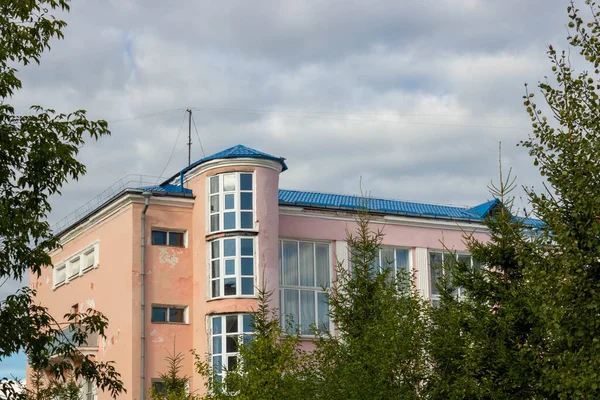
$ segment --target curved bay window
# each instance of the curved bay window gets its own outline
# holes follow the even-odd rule
[[[209,213],[209,233],[222,231],[243,230],[254,230],[254,190],[253,173],[235,172],[216,175],[209,178],[209,191],[208,195]]]
[[[229,237],[212,240],[209,244],[210,264],[210,281],[209,298],[237,297],[246,296],[254,296],[254,273],[255,269],[254,260],[254,253],[255,239],[251,237]]]

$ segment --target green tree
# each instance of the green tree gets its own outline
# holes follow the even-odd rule
[[[85,166],[75,158],[86,137],[96,139],[109,133],[106,121],[88,121],[83,110],[65,114],[33,105],[28,115],[18,115],[9,103],[12,95],[21,88],[17,67],[40,62],[43,52],[49,49],[52,38],[62,38],[65,22],[53,17],[50,13],[57,10],[69,11],[69,0],[30,0],[26,1],[0,0],[0,279],[21,279],[30,270],[39,276],[41,269],[52,264],[48,252],[59,246],[59,241],[52,233],[47,218],[51,208],[47,198],[60,193],[61,186],[70,179],[76,179],[85,173]],[[71,372],[77,378],[92,379],[115,397],[124,390],[122,384],[112,364],[97,362],[83,356],[76,348],[85,342],[86,335],[95,332],[103,336],[108,321],[100,313],[90,310],[79,315],[66,314],[66,325],[52,318],[45,308],[34,304],[35,291],[25,288],[0,302],[0,360],[21,351],[27,353],[33,369],[47,369],[53,377],[60,378]],[[7,398],[18,398],[14,391],[4,385],[0,390]],[[65,327],[69,329],[68,338],[64,331]]]
[[[600,203],[600,97],[600,84],[598,80],[600,61],[600,9],[595,2],[586,1],[589,13],[582,12],[572,3],[568,6],[570,51],[558,51],[551,45],[547,53],[552,66],[553,78],[540,83],[538,87],[544,98],[544,106],[539,108],[533,100],[533,93],[525,93],[524,104],[531,118],[533,132],[522,144],[529,152],[547,183],[548,190],[543,192],[527,191],[534,211],[548,226],[538,260],[527,265],[531,280],[537,284],[535,290],[540,299],[531,305],[536,316],[544,322],[545,334],[531,351],[539,356],[543,365],[543,389],[547,397],[591,399],[600,397],[600,340]],[[577,53],[590,69],[576,72],[570,61]]]
[[[158,400],[162,399],[169,400],[184,400],[193,399],[192,395],[188,393],[189,385],[189,377],[181,374],[182,365],[184,360],[184,355],[181,353],[174,353],[168,353],[166,360],[168,362],[169,368],[167,372],[159,375],[161,381],[161,385],[160,389],[155,386],[152,387],[150,395],[152,400]]]
[[[428,323],[425,304],[416,291],[411,276],[401,271],[395,279],[389,265],[393,260],[385,260],[383,265],[379,265],[379,252],[382,246],[383,232],[371,230],[368,210],[360,210],[358,214],[355,234],[349,234],[347,240],[350,251],[351,271],[347,271],[339,261],[336,268],[336,281],[328,294],[331,318],[336,328],[336,333],[326,332],[320,335],[313,353],[314,371],[313,380],[317,382],[317,398],[338,399],[416,399],[421,397],[422,382],[428,377],[428,361],[424,352]]]
[[[271,293],[265,290],[263,282],[263,288],[257,288],[258,308],[253,314],[252,326],[254,333],[250,336],[240,338],[238,345],[240,360],[234,368],[225,371],[223,380],[214,373],[212,364],[209,357],[205,361],[196,354],[196,368],[205,379],[207,392],[201,399],[207,400],[242,399],[252,400],[257,399],[269,400],[290,399],[314,399],[313,383],[309,378],[307,353],[302,350],[299,332],[286,333],[281,326],[281,322],[276,309],[272,309],[269,303]]]
[[[498,201],[485,221],[490,237],[485,241],[476,240],[471,233],[465,232],[465,243],[473,258],[473,264],[461,261],[450,251],[442,264],[431,266],[437,269],[438,287],[441,296],[439,306],[431,309],[431,326],[428,351],[432,360],[433,372],[427,384],[428,397],[434,399],[523,399],[544,398],[539,393],[540,367],[537,355],[525,349],[537,342],[539,330],[543,326],[530,307],[535,298],[532,291],[538,283],[532,283],[525,268],[535,262],[540,243],[531,233],[530,227],[525,224],[525,220],[514,216],[513,205],[514,200],[510,195],[516,181],[509,176],[504,180],[501,171],[499,188],[491,184],[491,194]],[[457,288],[461,288],[461,297],[457,297]]]

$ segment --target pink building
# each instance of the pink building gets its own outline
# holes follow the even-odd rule
[[[165,355],[174,349],[186,353],[184,373],[190,376],[190,389],[203,391],[203,381],[194,371],[190,349],[210,354],[215,366],[236,363],[236,337],[250,331],[249,315],[256,306],[255,287],[264,283],[278,294],[273,300],[284,315],[292,315],[309,341],[311,324],[317,324],[324,329],[332,329],[322,288],[331,285],[336,259],[348,268],[347,230],[353,231],[355,212],[361,201],[358,197],[279,189],[279,175],[287,169],[285,160],[239,145],[197,161],[158,186],[126,189],[58,233],[64,248],[52,252],[53,268],[47,268],[39,279],[32,278],[32,284],[38,291],[37,299],[57,318],[74,308],[81,310],[91,307],[104,313],[110,321],[107,339],[94,342],[84,350],[103,361],[114,360],[128,392],[123,398],[144,399],[144,394],[166,369]],[[443,247],[455,249],[461,258],[470,260],[462,241],[463,231],[472,232],[484,241],[488,237],[481,220],[498,204],[492,201],[470,208],[371,199],[368,207],[372,210],[374,228],[384,227],[385,237],[381,260],[394,260],[393,267],[411,272],[422,295],[435,301],[436,295],[429,263],[444,256]],[[108,394],[98,393],[93,384],[85,383],[85,398],[109,399]]]

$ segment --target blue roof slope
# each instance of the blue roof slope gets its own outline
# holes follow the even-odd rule
[[[479,217],[480,218],[485,218],[489,214],[491,210],[501,203],[499,199],[494,199],[487,202],[480,204],[469,209],[467,210],[472,213],[473,213]]]
[[[496,199],[471,208],[465,207],[449,206],[372,198],[364,199],[359,196],[353,196],[289,190],[279,190],[279,205],[286,205],[347,210],[356,210],[364,207],[373,212],[378,212],[390,214],[435,218],[468,220],[482,222],[493,207],[501,202]],[[534,227],[542,227],[546,224],[542,221],[530,218],[524,218],[525,224]],[[362,203],[366,200],[367,204]]]
[[[175,194],[179,193],[188,194],[192,194],[192,190],[187,188],[183,188],[183,192],[181,186],[174,185],[166,183],[163,184],[154,186],[139,187],[139,189],[146,191],[164,193],[171,193]]]
[[[273,156],[245,146],[240,144],[237,145],[198,160],[163,182],[163,184],[166,184],[181,174],[183,174],[199,165],[209,161],[218,159],[247,158],[253,158],[270,160],[279,162],[282,167],[282,172],[288,169],[284,159],[286,158]]]

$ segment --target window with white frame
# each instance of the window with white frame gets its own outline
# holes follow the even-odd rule
[[[382,246],[379,251],[378,257],[374,261],[372,269],[381,272],[386,268],[390,268],[390,279],[396,279],[401,272],[408,273],[410,272],[410,249],[406,248],[400,248],[388,246]]]
[[[478,263],[474,261],[470,254],[464,253],[454,253],[438,251],[430,251],[429,255],[430,277],[430,287],[432,304],[436,306],[439,305],[440,295],[437,285],[441,277],[447,273],[444,267],[445,263],[452,262],[464,263],[470,267],[477,267]],[[464,288],[458,286],[454,291],[455,296],[459,299],[464,296]]]
[[[251,339],[254,331],[253,327],[251,314],[230,314],[228,315],[222,315],[212,316],[210,321],[211,331],[211,352],[213,372],[216,376],[222,379],[225,372],[236,367],[239,355],[238,348],[238,343],[248,343]]]
[[[291,319],[293,329],[298,328],[302,335],[313,335],[313,327],[325,331],[329,330],[329,311],[328,302],[324,290],[330,286],[330,273],[331,265],[329,244],[325,243],[287,240],[279,240],[280,291],[280,309],[282,325],[286,330]]]
[[[94,381],[90,380],[84,379],[80,389],[81,397],[82,399],[87,400],[96,400],[97,398],[97,387]]]
[[[151,314],[151,323],[167,323],[184,324],[188,323],[188,307],[186,306],[155,305],[152,305]]]
[[[54,289],[82,275],[92,269],[98,267],[99,263],[99,243],[95,243],[79,251],[68,258],[56,264],[53,268],[53,287]]]
[[[221,231],[242,230],[250,230],[254,229],[254,188],[253,173],[235,172],[216,175],[209,178],[209,233]]]
[[[215,298],[249,296],[254,296],[255,292],[255,239],[252,237],[228,237],[213,240],[209,243],[210,263],[210,277],[209,298],[213,299]]]
[[[172,231],[156,229],[152,229],[151,235],[152,241],[152,245],[157,245],[179,247],[185,247],[185,232],[181,231]]]

